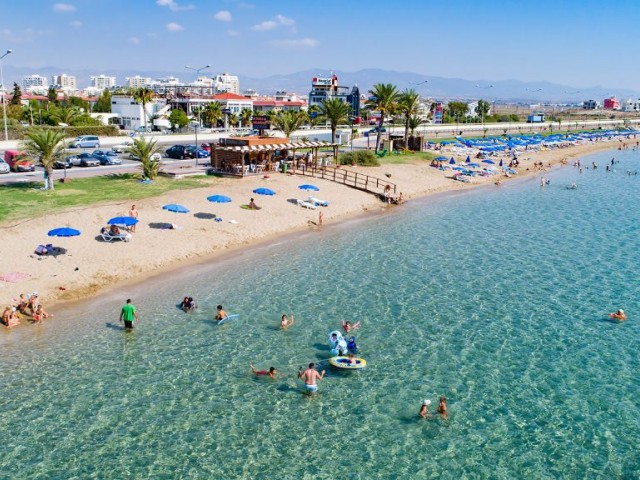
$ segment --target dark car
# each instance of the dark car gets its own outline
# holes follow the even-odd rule
[[[79,161],[78,165],[84,167],[98,166],[100,165],[100,161],[92,156],[91,154],[86,153],[82,153],[76,157],[80,160]]]
[[[65,169],[72,168],[74,165],[72,161],[72,157],[67,157],[65,158],[54,162],[53,167],[55,169]]]
[[[170,158],[176,159],[195,158],[195,152],[186,145],[175,145],[166,150],[166,156]]]
[[[201,148],[196,148],[196,146],[194,145],[188,145],[187,148],[189,152],[189,158],[195,158],[197,154],[197,158],[206,158],[210,156],[210,152],[207,151]]]
[[[93,158],[98,160],[100,165],[119,165],[123,162],[117,157],[109,156],[103,153],[97,153],[97,151],[91,155]]]

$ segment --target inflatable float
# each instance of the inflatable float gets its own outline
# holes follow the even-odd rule
[[[348,357],[338,356],[330,359],[329,361],[330,365],[336,368],[344,370],[357,370],[365,368],[367,364],[363,358],[352,358],[356,362],[351,364],[351,360]]]

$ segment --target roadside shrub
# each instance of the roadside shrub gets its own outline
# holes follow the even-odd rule
[[[120,136],[121,132],[118,126],[112,125],[107,126],[103,125],[96,126],[88,125],[61,127],[57,127],[42,125],[41,128],[45,130],[63,130],[65,133],[65,137],[72,138],[82,135],[115,136]],[[30,127],[12,126],[8,129],[9,137],[10,139],[21,140],[25,138],[24,134]]]
[[[350,165],[354,164],[362,166],[380,166],[380,163],[374,152],[370,150],[357,150],[359,151],[348,152],[341,154],[338,159],[340,164],[345,165]]]

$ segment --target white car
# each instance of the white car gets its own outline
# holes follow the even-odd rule
[[[9,166],[4,160],[0,159],[0,174],[4,173],[8,173],[10,172],[10,168]]]
[[[162,157],[160,153],[154,153],[151,157],[151,159],[159,162],[160,160],[161,162]],[[140,159],[132,154],[130,154],[129,157],[129,159],[139,161]]]
[[[128,140],[112,147],[112,150],[117,153],[123,153],[129,148],[133,145],[133,141]]]

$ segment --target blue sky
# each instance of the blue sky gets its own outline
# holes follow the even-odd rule
[[[14,53],[4,61],[19,67],[32,67],[56,66],[62,69],[88,69],[107,74],[112,70],[157,70],[184,71],[184,65],[201,66],[211,63],[210,73],[227,72],[251,76],[265,76],[276,73],[285,74],[310,68],[354,71],[364,68],[379,68],[467,79],[549,81],[581,87],[603,85],[640,90],[639,64],[635,59],[639,46],[640,4],[636,1],[613,0],[603,1],[524,0],[520,1],[480,0],[437,1],[433,0],[366,1],[346,0],[303,1],[299,0],[67,0],[61,2],[40,0],[0,0],[0,49],[11,48]]]

